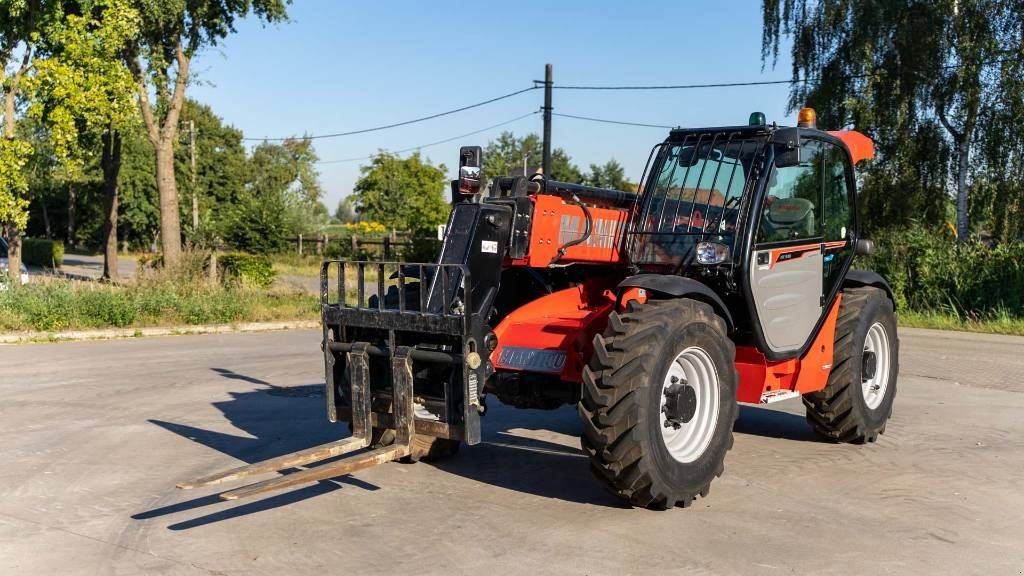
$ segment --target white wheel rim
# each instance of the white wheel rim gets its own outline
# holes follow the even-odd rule
[[[874,375],[870,378],[862,378],[862,391],[865,402],[869,409],[877,409],[884,399],[889,381],[890,359],[890,351],[887,333],[882,323],[875,322],[868,330],[864,343],[864,351],[874,353],[876,361]]]
[[[663,381],[659,414],[660,416],[659,426],[664,444],[670,455],[679,462],[688,463],[697,460],[706,450],[714,436],[718,418],[720,401],[719,380],[715,364],[707,352],[698,347],[689,347],[680,352],[671,363]],[[666,425],[667,419],[664,409],[667,403],[665,392],[671,385],[682,383],[694,389],[696,401],[696,408],[692,418],[676,427],[671,424]]]

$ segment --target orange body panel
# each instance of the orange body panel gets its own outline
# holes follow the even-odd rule
[[[804,394],[823,389],[826,385],[832,367],[834,347],[835,328],[842,296],[838,294],[819,332],[802,358],[774,362],[767,360],[764,354],[755,347],[749,346],[738,346],[736,352],[736,366],[739,376],[739,384],[737,392],[737,400],[741,402],[759,403],[763,393],[780,390],[791,390]]]
[[[531,198],[535,203],[529,250],[525,259],[511,261],[512,265],[539,267],[548,267],[555,258],[560,247],[568,242],[581,238],[585,230],[585,218],[581,206],[565,203],[560,197],[551,195],[536,195]],[[629,210],[592,207],[588,207],[593,220],[591,235],[586,242],[568,248],[563,256],[557,261],[561,264],[576,263],[618,263],[623,259],[620,253],[621,237],[627,226],[629,215]]]
[[[500,360],[504,349],[508,347],[533,350],[561,351],[565,353],[565,362],[556,373],[555,368],[548,372],[558,375],[563,381],[580,382],[584,364],[592,354],[592,338],[606,327],[607,319],[615,304],[614,283],[607,280],[596,279],[580,285],[555,292],[533,301],[517,309],[504,318],[494,330],[499,346],[491,353],[491,361],[497,369],[519,371],[519,367],[503,365]]]
[[[850,151],[854,166],[863,160],[873,159],[876,156],[873,141],[862,133],[850,130],[842,131],[828,131],[829,134],[841,140]]]

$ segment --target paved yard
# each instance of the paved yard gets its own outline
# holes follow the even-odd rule
[[[184,493],[173,488],[176,481],[328,441],[344,431],[323,420],[321,359],[316,331],[198,336],[0,347],[0,574],[738,574],[1023,574],[1024,554],[1024,339],[906,330],[902,334],[903,365],[894,419],[877,444],[863,447],[820,443],[805,424],[799,400],[777,404],[772,410],[744,406],[724,475],[693,508],[659,512],[624,508],[592,482],[576,438],[579,430],[574,410],[516,411],[493,402],[485,423],[485,441],[436,466],[391,464],[254,501],[219,502],[211,489]]]

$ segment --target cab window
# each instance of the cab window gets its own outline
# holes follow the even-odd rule
[[[804,140],[801,146],[800,163],[792,166],[772,166],[761,212],[757,243],[804,242],[813,239],[820,239],[822,235],[822,200],[821,196],[825,146],[818,141]]]

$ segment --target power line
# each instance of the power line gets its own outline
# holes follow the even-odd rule
[[[644,123],[625,121],[614,120],[598,118],[561,113],[553,113],[554,116],[564,117],[573,119],[628,126],[646,127],[651,128],[671,129],[677,126]]]
[[[531,91],[538,89],[535,85],[524,89],[505,94],[497,97],[454,109],[426,116],[385,125],[344,132],[307,136],[303,138],[314,139],[321,139],[348,136],[368,133],[413,124],[461,112],[486,105]],[[268,137],[262,138],[248,137],[242,139],[249,141],[282,141],[298,137]]]
[[[772,80],[768,81],[731,82],[723,83],[692,84],[674,85],[557,85],[553,85],[553,89],[570,90],[665,90],[688,89],[715,88],[770,85],[789,84],[804,82],[807,80]]]
[[[641,91],[648,90],[670,90],[716,88],[739,87],[794,84],[820,82],[823,78],[806,78],[802,79],[751,81],[715,83],[664,85],[553,85],[553,89],[570,90],[587,90],[600,91],[633,90]],[[886,75],[888,72],[879,71],[859,74],[844,75],[836,78],[840,79],[854,80]],[[983,66],[996,65],[1008,62],[1017,62],[1016,58],[991,60],[979,63]],[[939,69],[949,70],[967,67],[967,64],[960,63],[943,66]],[[542,81],[534,80],[535,86]]]
[[[540,113],[540,110],[535,110],[506,121],[470,132],[417,146],[390,152],[392,154],[401,154],[429,147],[446,143],[484,132],[516,122],[523,119]],[[318,164],[331,164],[352,162],[372,159],[374,155],[332,160],[318,162]]]

